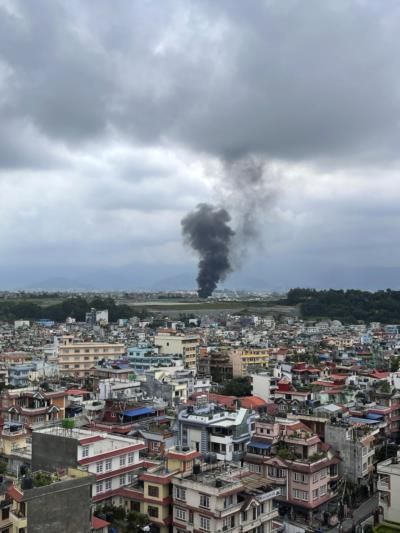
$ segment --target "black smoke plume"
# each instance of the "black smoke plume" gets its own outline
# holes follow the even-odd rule
[[[208,204],[203,203],[198,205],[194,211],[185,216],[182,220],[182,229],[185,242],[189,244],[199,255],[199,270],[197,278],[198,289],[198,293],[201,298],[205,298],[211,295],[220,280],[221,282],[232,269],[230,261],[230,246],[235,233],[229,225],[231,218],[228,212],[223,208],[217,208]]]

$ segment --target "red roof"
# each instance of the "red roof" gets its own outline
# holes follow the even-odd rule
[[[267,402],[258,396],[246,396],[239,398],[239,399],[241,407],[249,409],[255,409],[267,406]]]
[[[111,523],[102,519],[101,519],[96,516],[92,516],[91,527],[95,530],[102,529],[111,525]]]
[[[377,379],[387,379],[390,375],[390,373],[388,372],[382,372],[375,370],[371,373],[371,376]]]
[[[18,502],[21,502],[23,498],[23,493],[13,485],[11,485],[8,489],[7,491],[10,497],[14,500]]]
[[[82,389],[69,389],[65,391],[65,394],[73,396],[80,396],[88,394],[90,394],[90,392],[86,390]]]
[[[102,440],[104,440],[104,437],[99,435],[94,435],[96,436],[92,436],[80,439],[79,442],[81,445],[85,445],[88,444]]]

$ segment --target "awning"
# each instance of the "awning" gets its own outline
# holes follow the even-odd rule
[[[124,411],[123,411],[122,415],[129,417],[134,417],[142,415],[150,414],[154,414],[155,412],[154,408],[148,407],[140,407],[142,408],[137,408]]]
[[[248,446],[261,449],[267,449],[271,448],[271,444],[264,443],[256,441],[250,441],[248,445]]]
[[[381,420],[384,416],[385,415],[374,413],[368,413],[367,416],[368,419],[375,420]]]

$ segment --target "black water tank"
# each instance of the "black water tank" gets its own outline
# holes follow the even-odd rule
[[[193,474],[196,474],[197,475],[201,473],[201,465],[199,464],[194,464],[193,469]]]

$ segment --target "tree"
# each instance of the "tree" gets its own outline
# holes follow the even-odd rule
[[[234,378],[227,382],[223,390],[223,394],[241,397],[244,396],[248,396],[252,394],[252,386],[250,381],[248,377],[238,377]]]
[[[399,357],[395,357],[391,359],[391,366],[390,368],[391,372],[397,372],[399,369]]]

